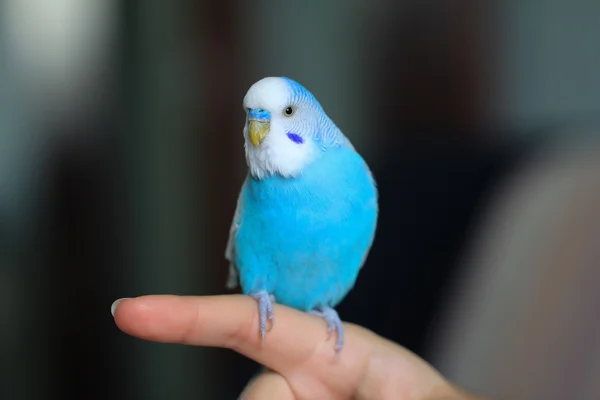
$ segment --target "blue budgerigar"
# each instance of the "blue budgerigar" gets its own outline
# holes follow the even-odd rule
[[[230,261],[228,288],[235,288],[240,282],[243,293],[257,299],[260,318],[260,334],[264,341],[268,320],[271,329],[274,322],[273,302],[324,317],[330,333],[337,330],[336,353],[343,349],[344,335],[342,323],[334,308],[353,287],[374,239],[378,213],[378,196],[374,179],[366,163],[308,90],[293,80],[282,77],[269,77],[260,80],[250,87],[243,101],[247,115],[243,131],[246,160],[250,170],[241,189],[226,249],[226,258]]]

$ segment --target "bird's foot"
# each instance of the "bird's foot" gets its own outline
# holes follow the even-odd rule
[[[259,312],[260,330],[260,334],[263,345],[266,332],[270,332],[274,324],[273,303],[275,303],[275,299],[273,295],[268,294],[266,291],[262,290],[251,295],[258,303]],[[269,321],[269,325],[267,328],[267,319]]]
[[[320,307],[316,309],[311,311],[310,310],[310,314],[318,316],[325,319],[328,327],[328,341],[333,331],[337,331],[337,340],[334,348],[337,355],[341,352],[344,342],[344,331],[342,322],[337,312],[333,308],[329,307]]]

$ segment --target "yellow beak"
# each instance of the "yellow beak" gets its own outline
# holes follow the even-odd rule
[[[250,119],[249,123],[249,130],[250,140],[253,145],[257,147],[263,142],[270,128],[270,121],[262,121]]]

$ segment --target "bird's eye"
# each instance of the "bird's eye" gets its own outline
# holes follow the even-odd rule
[[[290,116],[294,114],[295,110],[292,106],[288,107],[284,110],[284,114],[287,116]]]

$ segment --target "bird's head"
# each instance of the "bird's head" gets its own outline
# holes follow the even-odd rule
[[[251,174],[259,179],[268,175],[278,174],[284,177],[295,177],[325,149],[339,140],[341,133],[327,116],[314,96],[300,84],[290,79],[282,77],[268,77],[260,80],[251,86],[244,98],[243,104],[247,115],[244,128],[246,158]]]

